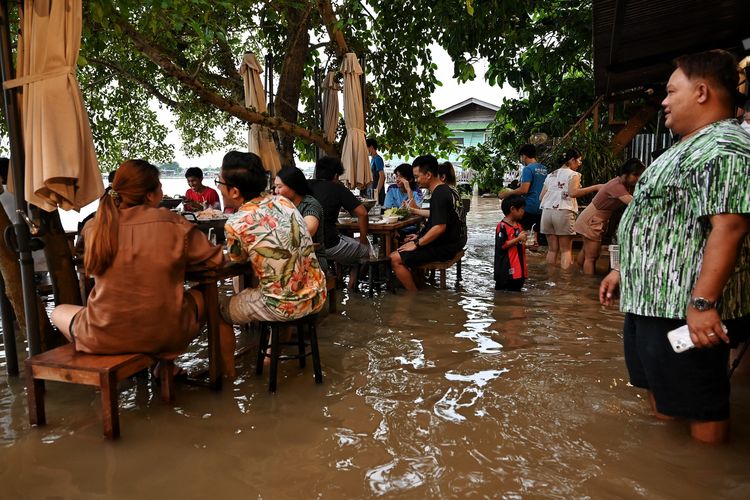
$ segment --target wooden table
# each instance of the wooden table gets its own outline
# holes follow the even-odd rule
[[[389,256],[395,248],[393,243],[396,239],[397,231],[406,227],[420,224],[425,220],[422,216],[411,215],[403,219],[393,223],[381,223],[374,221],[372,217],[369,223],[368,234],[381,235],[385,241],[385,255]],[[339,231],[350,234],[359,231],[359,223],[357,218],[337,222],[337,227]],[[375,219],[380,221],[380,218]]]
[[[214,390],[219,390],[222,383],[220,337],[220,319],[218,295],[218,283],[228,278],[253,274],[253,269],[251,263],[228,263],[217,269],[211,270],[188,271],[185,276],[186,281],[198,283],[203,289],[207,320],[209,363],[209,387]]]

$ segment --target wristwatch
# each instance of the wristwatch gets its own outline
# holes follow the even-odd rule
[[[414,240],[415,246],[415,247],[419,247],[420,245],[419,238],[418,238]]]
[[[689,304],[695,309],[702,312],[712,309],[716,307],[716,301],[711,301],[705,298],[701,297],[691,297]]]

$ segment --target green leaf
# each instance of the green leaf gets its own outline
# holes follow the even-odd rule
[[[301,235],[300,226],[295,215],[291,215],[291,243],[293,248],[299,248],[301,240]]]
[[[259,254],[267,258],[275,260],[281,260],[290,258],[291,254],[289,251],[284,249],[271,247],[255,247],[255,251]]]
[[[294,252],[286,263],[282,271],[282,275],[280,281],[282,286],[286,286],[292,277],[297,260],[297,254],[298,253]]]

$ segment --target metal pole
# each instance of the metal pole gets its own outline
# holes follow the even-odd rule
[[[3,342],[6,360],[6,368],[9,376],[17,376],[19,373],[14,324],[15,317],[12,306],[5,292],[5,282],[0,274],[0,313],[2,317]]]
[[[362,102],[363,110],[362,108],[363,116],[363,130],[367,131],[366,122],[366,112],[367,108],[366,101],[366,55],[362,53],[360,64],[363,72],[362,73],[360,81],[361,85]]]
[[[4,112],[9,134],[13,185],[17,208],[17,216],[14,223],[16,243],[17,248],[11,249],[18,252],[20,265],[28,348],[30,356],[41,352],[41,345],[38,319],[36,287],[34,279],[32,244],[39,244],[39,239],[32,243],[30,229],[24,219],[27,215],[27,206],[24,197],[24,173],[25,157],[16,89],[3,89]],[[0,0],[0,74],[3,83],[14,78],[10,37],[10,20],[7,0]]]
[[[267,78],[266,87],[268,95],[268,102],[267,106],[269,115],[274,116],[275,115],[274,108],[274,101],[273,78],[273,57],[269,53],[266,57],[266,72]]]
[[[321,74],[320,68],[317,65],[314,69],[314,98],[315,122],[321,124],[319,129],[323,130],[323,112],[321,102],[320,100],[321,92],[320,78]],[[320,148],[316,144],[315,148],[315,152],[316,162],[320,157]]]

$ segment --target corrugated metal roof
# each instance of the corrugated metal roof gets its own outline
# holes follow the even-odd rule
[[[464,130],[468,131],[473,130],[486,130],[491,122],[447,122],[445,125],[451,130]]]
[[[683,54],[718,48],[730,50],[739,56],[748,53],[742,47],[742,40],[750,37],[750,0],[593,0],[593,22],[595,85],[597,95],[607,95],[646,85],[654,85],[661,90],[672,71],[672,59]]]

